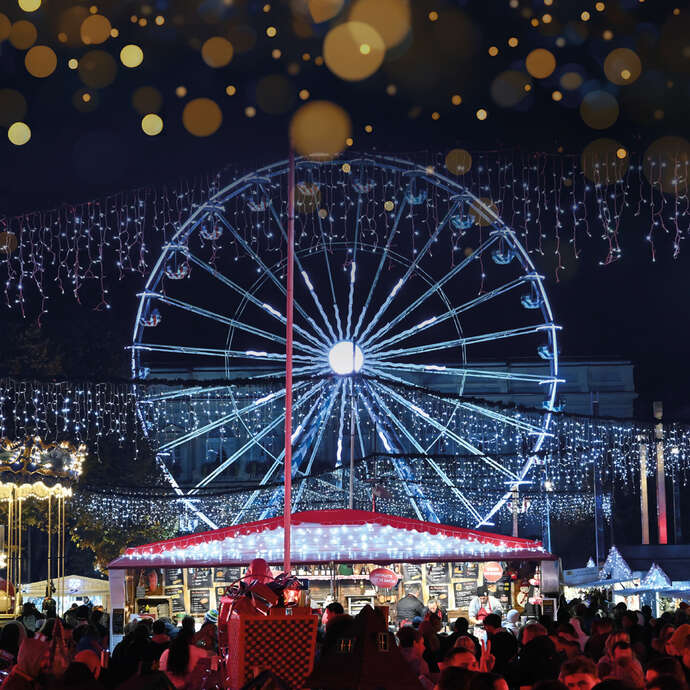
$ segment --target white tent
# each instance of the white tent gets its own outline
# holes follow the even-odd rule
[[[85,596],[95,605],[102,605],[109,610],[110,597],[109,584],[108,580],[88,577],[73,574],[64,576],[64,597],[58,598],[57,591],[53,592],[53,597],[56,601],[60,612],[67,609],[74,603],[82,603]],[[42,602],[46,594],[47,580],[43,580],[21,585],[21,590],[24,602],[34,602],[40,610]],[[58,589],[58,580],[53,578],[53,586]]]

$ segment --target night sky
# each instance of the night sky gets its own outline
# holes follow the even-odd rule
[[[7,141],[3,124],[0,140],[0,213],[8,215],[94,198],[139,186],[160,186],[230,166],[242,172],[287,156],[289,119],[302,102],[299,91],[307,89],[308,99],[328,99],[345,108],[352,120],[353,150],[442,154],[457,146],[473,151],[502,149],[579,155],[587,143],[600,136],[614,138],[632,154],[641,154],[654,140],[666,135],[687,136],[690,14],[673,3],[629,0],[602,3],[489,0],[461,2],[412,0],[411,24],[372,76],[359,81],[343,81],[318,61],[327,32],[348,16],[350,2],[331,20],[317,24],[310,13],[343,5],[338,2],[263,2],[232,0],[73,3],[52,1],[34,12],[23,12],[15,0],[4,0],[0,8],[10,22],[31,21],[37,29],[37,45],[49,45],[57,56],[57,69],[44,79],[28,75],[20,36],[0,42],[0,88],[21,92],[29,108],[20,118],[31,126],[32,139],[20,148]],[[690,418],[685,392],[688,382],[685,247],[674,261],[670,241],[659,240],[654,264],[645,238],[649,222],[629,217],[621,229],[624,252],[619,262],[602,268],[602,245],[595,239],[581,242],[582,259],[569,262],[556,283],[550,257],[534,257],[545,273],[557,321],[564,326],[560,351],[565,358],[631,360],[636,366],[640,416],[649,417],[652,399],[664,399],[668,417]],[[43,323],[56,331],[65,320],[82,319],[93,334],[106,327],[119,347],[126,344],[140,281],[131,278],[112,286],[114,310],[103,314],[74,306],[69,297],[53,304]],[[491,84],[506,69],[525,73],[525,56],[540,47],[556,55],[557,68],[549,77],[531,80],[531,91],[513,107],[498,106]],[[212,136],[197,138],[184,129],[181,113],[186,102],[201,96],[216,101],[224,121]],[[616,97],[621,107],[616,123],[602,131],[590,128],[580,116],[579,105],[589,91],[601,89]],[[615,48],[633,49],[641,59],[641,74],[629,85],[613,85],[604,73],[604,59]],[[90,87],[81,69],[69,69],[68,59],[82,60],[93,49],[111,54],[114,71],[107,86]],[[148,93],[165,125],[160,136],[146,136],[131,97],[139,87],[154,87]],[[210,68],[200,54],[201,45],[212,36],[228,37],[235,51],[229,65]],[[97,45],[85,45],[81,23],[90,13],[106,17],[119,34]],[[118,55],[125,44],[140,45],[144,62],[134,69],[123,66]],[[570,92],[559,81],[566,69],[582,76],[582,86]],[[7,93],[0,91],[0,113],[8,111]],[[481,107],[489,112],[485,121],[475,117]],[[175,94],[180,85],[187,89],[184,98]],[[93,371],[103,371],[103,362],[94,362]],[[7,25],[0,15],[0,39]],[[462,104],[453,106],[454,94],[461,95]]]

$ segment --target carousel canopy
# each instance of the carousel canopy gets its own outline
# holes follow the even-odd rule
[[[514,560],[554,560],[553,556],[545,550],[540,542],[364,511],[348,510],[326,510],[295,513],[292,517],[292,563],[305,564],[334,562],[343,563],[374,563],[387,564],[397,562]],[[246,565],[254,558],[261,557],[272,563],[281,563],[283,556],[283,516],[130,548],[109,564],[109,568],[235,565]]]

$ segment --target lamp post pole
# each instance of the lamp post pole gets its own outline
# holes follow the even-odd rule
[[[285,573],[289,573],[291,569],[291,505],[292,461],[292,396],[293,330],[294,278],[294,231],[295,209],[295,165],[294,152],[291,146],[289,156],[288,186],[287,253],[286,322],[286,370],[285,393],[285,424],[284,483],[284,513],[283,517],[284,537],[284,558],[283,569]]]

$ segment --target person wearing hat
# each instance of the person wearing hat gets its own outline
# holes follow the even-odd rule
[[[210,609],[205,615],[204,622],[194,638],[194,645],[205,650],[210,654],[214,654],[217,650],[217,629],[218,613],[216,609]]]
[[[470,624],[474,624],[481,623],[487,615],[495,612],[502,613],[502,607],[500,601],[494,596],[489,593],[486,586],[477,587],[477,594],[473,598],[470,603],[468,611],[468,616]]]

